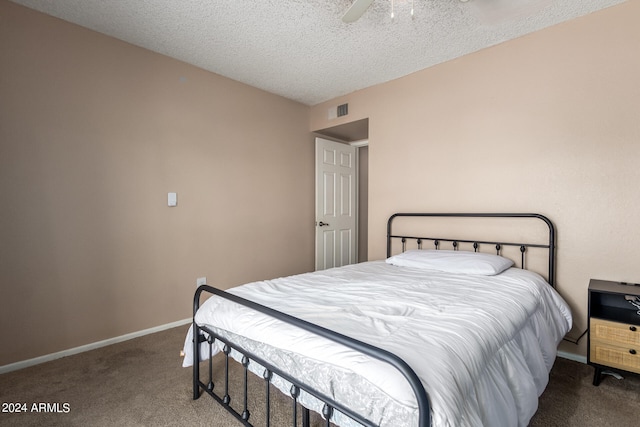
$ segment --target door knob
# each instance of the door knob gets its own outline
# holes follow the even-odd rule
[[[321,220],[318,224],[320,227],[325,226],[329,226],[329,223],[326,223],[322,221]]]

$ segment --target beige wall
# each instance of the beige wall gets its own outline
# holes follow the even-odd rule
[[[573,307],[577,332],[586,329],[587,286],[590,278],[640,282],[640,164],[640,54],[639,2],[632,1],[402,78],[315,106],[311,112],[312,130],[330,127],[341,123],[326,120],[327,107],[348,101],[350,115],[342,121],[369,118],[369,260],[384,257],[386,218],[395,211],[534,211],[550,216],[558,229],[558,289]],[[579,347],[564,343],[563,351],[586,355],[585,338]]]
[[[11,3],[0,0],[0,257],[0,361],[2,365],[188,318],[196,277],[207,276],[209,283],[225,288],[248,281],[313,270],[314,141],[309,131],[309,108]],[[167,192],[178,192],[178,207],[167,208]]]

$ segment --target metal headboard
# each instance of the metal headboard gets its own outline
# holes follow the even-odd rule
[[[521,263],[520,265],[523,269],[525,265],[525,254],[528,248],[542,248],[548,250],[548,274],[547,281],[551,286],[555,286],[555,229],[551,221],[543,215],[532,213],[396,213],[389,218],[387,224],[387,257],[391,257],[392,239],[400,239],[402,243],[402,250],[405,250],[407,240],[416,240],[418,248],[422,248],[423,241],[432,241],[435,249],[440,249],[440,242],[448,242],[452,243],[453,249],[458,250],[460,243],[468,243],[473,244],[474,251],[478,251],[479,245],[484,244],[488,244],[495,245],[496,252],[499,254],[503,246],[512,246],[519,247],[521,254]],[[393,234],[392,229],[393,220],[400,217],[434,217],[443,218],[447,217],[464,218],[519,218],[538,219],[544,222],[548,227],[548,244],[477,240],[453,239],[449,238],[397,235]]]

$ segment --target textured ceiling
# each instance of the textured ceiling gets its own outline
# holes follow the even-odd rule
[[[346,25],[341,19],[353,0],[12,0],[26,6],[250,85],[309,105],[313,105],[370,86],[395,79],[434,65],[523,35],[568,20],[626,1],[622,0],[431,0],[414,0],[414,17],[410,18],[411,0],[394,0],[395,18],[390,18],[391,0],[376,0],[358,21]]]

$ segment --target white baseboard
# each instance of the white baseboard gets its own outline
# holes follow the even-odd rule
[[[189,318],[147,329],[104,340],[77,347],[46,355],[6,365],[0,366],[0,374],[2,374],[58,359],[64,357],[103,347],[146,335],[162,331],[168,329],[188,324],[192,322],[192,318]]]
[[[587,360],[586,356],[583,356],[563,351],[558,351],[556,356],[582,363],[586,364]]]

